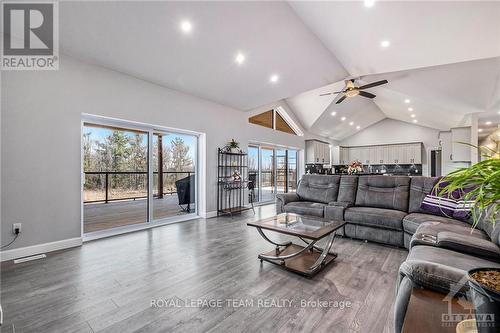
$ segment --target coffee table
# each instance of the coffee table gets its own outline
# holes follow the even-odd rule
[[[257,257],[262,261],[266,261],[279,266],[287,270],[309,277],[313,276],[337,257],[337,253],[331,253],[330,251],[334,242],[336,231],[345,225],[345,221],[341,221],[331,220],[313,216],[300,215],[291,213],[283,213],[273,217],[253,222],[246,223],[249,226],[256,227],[260,235],[267,241],[276,246],[275,250],[261,254]],[[291,242],[279,243],[273,241],[265,235],[263,229],[298,237],[306,245],[302,246]],[[315,245],[317,242],[328,236],[325,247],[321,248]]]

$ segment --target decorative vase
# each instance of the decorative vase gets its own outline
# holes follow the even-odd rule
[[[468,282],[472,296],[472,301],[475,308],[476,324],[479,333],[495,333],[500,331],[500,293],[497,291],[485,286],[477,281],[472,276],[473,274],[482,271],[493,271],[500,272],[500,268],[479,268],[468,271]]]

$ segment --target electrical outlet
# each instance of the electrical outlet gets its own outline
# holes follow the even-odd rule
[[[21,233],[21,229],[22,225],[21,223],[14,223],[12,226],[12,232],[15,234],[19,234]]]

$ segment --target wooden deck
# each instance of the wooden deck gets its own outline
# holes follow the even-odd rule
[[[147,218],[147,199],[138,199],[136,200],[118,201],[106,203],[84,204],[84,233],[109,229],[112,228],[146,222]],[[153,215],[154,219],[160,219],[168,217],[187,214],[178,204],[177,194],[167,195],[162,199],[153,199]]]

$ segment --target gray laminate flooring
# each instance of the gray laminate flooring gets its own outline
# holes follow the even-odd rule
[[[48,254],[46,259],[19,264],[3,263],[1,273],[1,301],[4,311],[5,323],[1,328],[2,332],[161,332],[393,332],[393,307],[398,266],[407,256],[407,250],[343,238],[337,239],[334,247],[339,256],[333,263],[312,279],[304,278],[257,259],[257,254],[273,248],[263,240],[254,228],[247,227],[245,222],[274,214],[274,206],[257,207],[255,217],[251,211],[238,217],[228,218],[199,219],[86,243],[82,247]],[[276,239],[286,239],[275,234],[268,234]]]

